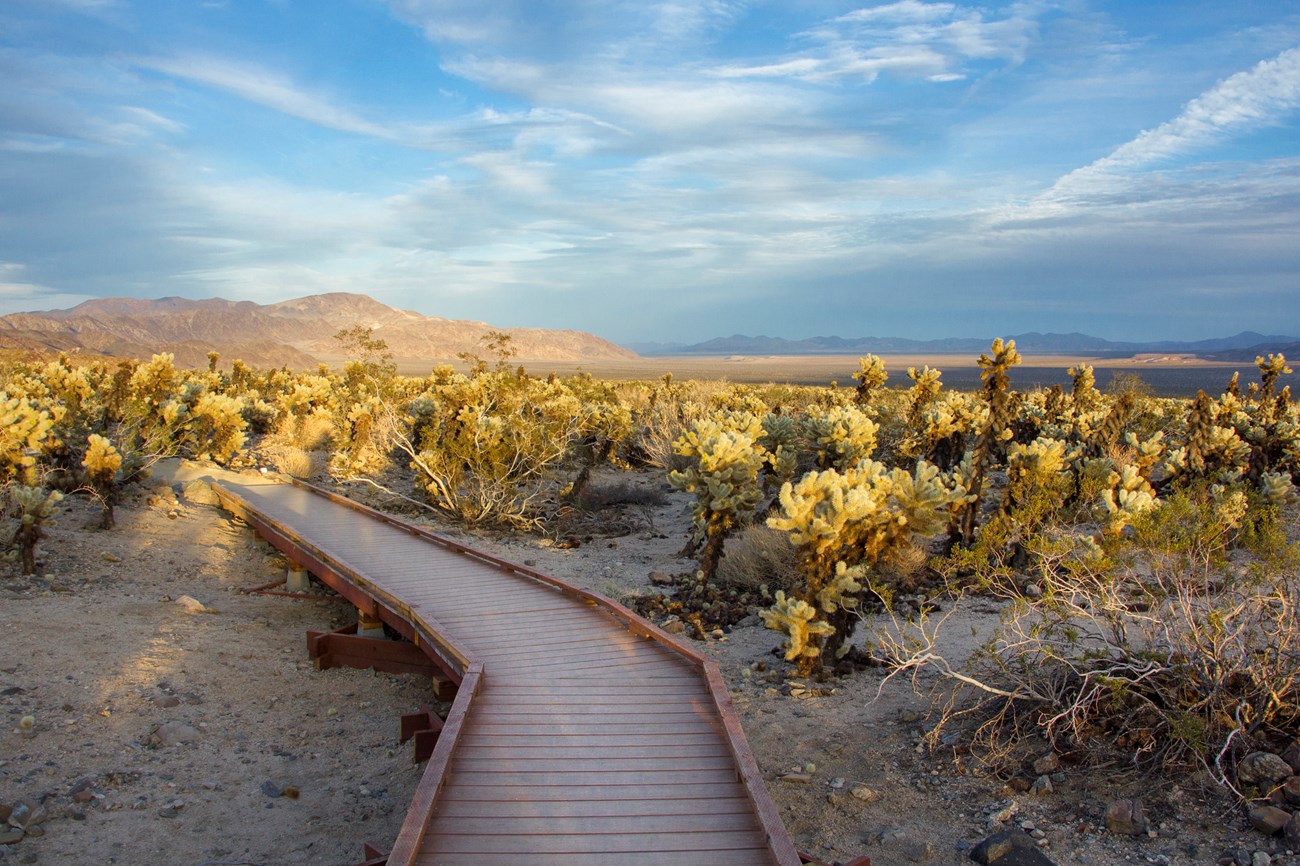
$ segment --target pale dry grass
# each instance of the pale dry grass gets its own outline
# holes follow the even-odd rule
[[[724,555],[718,565],[717,580],[722,586],[742,591],[758,591],[764,584],[772,594],[779,589],[790,589],[796,581],[796,551],[785,533],[760,524],[754,524],[728,539]]]

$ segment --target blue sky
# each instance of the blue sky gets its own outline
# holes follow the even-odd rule
[[[757,0],[6,0],[0,13],[0,312],[66,307],[92,297],[184,295],[270,302],[325,291],[353,291],[430,315],[593,332],[617,341],[696,341],[723,334],[945,337],[1078,330],[1113,339],[1196,339],[1248,330],[1300,335],[1300,8],[1293,0],[1152,2],[1077,0],[971,3]]]

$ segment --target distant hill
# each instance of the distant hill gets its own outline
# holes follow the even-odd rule
[[[980,354],[989,348],[991,338],[952,338],[931,340],[879,337],[845,338],[831,336],[792,340],[777,337],[735,335],[693,344],[630,344],[643,355],[694,355],[717,356],[742,355],[893,354],[919,355]],[[1084,355],[1108,357],[1127,357],[1139,354],[1185,354],[1229,362],[1253,361],[1256,356],[1281,351],[1289,356],[1295,354],[1300,341],[1295,337],[1243,332],[1231,337],[1198,341],[1116,342],[1075,332],[1063,334],[1030,332],[1011,336],[1022,355]]]
[[[334,334],[357,325],[370,327],[374,338],[384,340],[396,358],[411,360],[450,359],[462,352],[483,353],[481,338],[492,329],[511,334],[511,344],[521,360],[570,361],[635,358],[635,353],[585,332],[526,328],[494,328],[488,323],[438,318],[393,308],[361,294],[332,293],[304,297],[269,305],[220,299],[192,300],[174,297],[151,300],[116,298],[91,300],[68,310],[12,314],[0,317],[0,348],[89,353],[122,357],[146,358],[157,352],[173,352],[179,365],[206,366],[208,352],[215,350],[227,361],[237,358],[258,367],[283,366],[304,370],[341,353]]]

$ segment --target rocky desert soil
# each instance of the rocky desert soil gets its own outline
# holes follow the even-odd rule
[[[171,486],[158,477],[129,493],[112,531],[98,530],[98,508],[76,496],[65,500],[40,549],[38,576],[20,577],[13,566],[0,566],[0,858],[0,863],[202,866],[360,863],[363,841],[385,847],[395,837],[422,769],[398,741],[398,716],[432,702],[430,686],[419,677],[340,669],[318,671],[306,657],[304,631],[331,629],[353,621],[354,610],[324,589],[309,599],[240,593],[283,576],[285,562],[215,504],[201,484]],[[920,741],[929,724],[931,679],[886,684],[874,669],[824,683],[799,682],[774,652],[780,637],[752,619],[701,646],[719,661],[772,795],[798,847],[829,862],[867,854],[875,864],[968,864],[971,847],[995,830],[1019,826],[1056,864],[1300,864],[1281,837],[1264,837],[1206,775],[1154,780],[1120,766],[1097,769],[1055,764],[1031,745],[1024,754],[1023,776],[1040,782],[1031,790],[1017,790],[967,756],[928,753]],[[550,537],[472,534],[434,523],[431,528],[620,600],[656,592],[649,575],[688,571],[692,562],[678,557],[689,518],[687,502],[664,486],[663,503],[606,515],[610,531],[582,537],[576,546],[558,545]],[[960,655],[997,623],[997,606],[977,601],[956,614],[950,633],[964,635],[949,651]],[[1150,824],[1140,836],[1117,835],[1104,827],[1108,803],[1140,797]],[[367,491],[351,490],[374,505],[401,506]],[[656,487],[662,481],[646,474],[636,483]]]

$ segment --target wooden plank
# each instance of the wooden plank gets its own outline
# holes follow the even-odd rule
[[[577,816],[537,815],[461,817],[445,822],[450,829],[438,831],[445,836],[463,835],[494,836],[533,834],[541,836],[560,835],[600,836],[613,834],[634,835],[677,833],[755,832],[758,828],[754,816],[748,811],[719,813],[703,810],[690,814],[679,814],[620,816]],[[598,847],[602,840],[593,840]]]
[[[618,817],[644,817],[670,815],[693,815],[706,812],[716,815],[737,813],[752,816],[752,806],[747,798],[736,796],[705,799],[688,799],[626,800],[620,799],[606,800],[513,802],[445,799],[437,805],[437,814],[442,819],[479,818],[497,818],[523,816],[564,819]]]
[[[481,754],[466,749],[454,765],[456,773],[541,773],[564,772],[582,773],[601,772],[664,772],[680,770],[725,770],[735,775],[734,763],[729,755],[694,757],[679,755],[656,757],[640,757],[609,755],[580,757],[545,755],[528,756],[510,755],[497,756]]]
[[[446,788],[440,795],[439,802],[480,801],[548,802],[555,801],[605,801],[628,800],[636,801],[729,798],[746,795],[744,787],[738,782],[728,783],[703,783],[687,786],[668,784],[642,784],[587,786],[564,788],[530,787],[482,784],[457,784]]]
[[[753,830],[725,830],[716,832],[672,833],[642,833],[615,835],[572,834],[476,835],[457,835],[430,831],[426,838],[427,845],[441,854],[474,853],[528,855],[547,853],[603,853],[609,855],[677,851],[706,852],[732,850],[739,848],[753,849],[763,846],[763,835]]]
[[[535,789],[584,788],[643,784],[647,786],[668,785],[685,790],[694,785],[727,783],[736,780],[735,768],[721,769],[624,771],[595,768],[590,769],[546,770],[531,772],[515,768],[489,772],[475,772],[472,776],[463,774],[457,776],[456,787],[502,786]],[[451,772],[455,775],[460,773],[458,761],[454,761]]]
[[[667,737],[708,732],[716,734],[717,730],[716,723],[679,717],[671,723],[665,722],[651,723],[641,722],[610,723],[603,720],[593,720],[589,722],[546,723],[516,722],[497,723],[489,721],[476,721],[475,725],[484,725],[485,733],[516,734],[532,732],[547,736],[598,736],[608,734],[656,734]]]
[[[544,758],[560,758],[581,761],[662,758],[721,758],[731,761],[731,754],[721,742],[694,745],[677,743],[667,739],[655,745],[628,746],[624,745],[599,747],[586,744],[560,745],[542,742],[542,738],[536,738],[534,745],[495,744],[487,738],[472,740],[466,737],[462,747],[466,756],[473,756],[473,760],[498,758],[513,760],[526,760]]]
[[[769,852],[757,848],[726,851],[710,851],[703,861],[699,852],[622,852],[614,860],[608,853],[587,853],[575,852],[530,854],[526,858],[472,853],[452,853],[437,851],[423,852],[418,866],[703,866],[763,866],[774,863]]]
[[[476,729],[466,736],[465,743],[472,743],[474,748],[496,748],[535,747],[539,744],[554,744],[554,748],[604,748],[634,750],[680,743],[684,746],[706,746],[714,748],[722,741],[714,729],[700,729],[693,733],[658,730],[653,734],[608,733],[602,734],[592,734],[585,732],[569,735],[557,735],[550,733],[536,733],[525,731],[519,733],[487,732]]]

